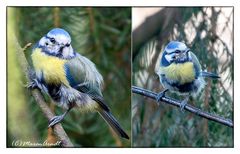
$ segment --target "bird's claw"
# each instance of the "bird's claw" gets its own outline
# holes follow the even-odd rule
[[[34,79],[30,79],[32,80],[25,86],[29,89],[37,89],[41,90],[42,93],[48,93],[48,91],[46,87],[42,84],[35,78]]]
[[[188,97],[186,100],[185,98],[182,102],[181,100],[180,107],[181,111],[184,112],[184,109],[187,104],[188,100]]]
[[[51,127],[61,122],[67,114],[72,108],[71,106],[68,110],[61,115],[57,116],[54,116],[49,122],[48,128],[49,127]]]
[[[168,90],[169,89],[165,89],[165,90],[157,94],[156,98],[157,102],[160,102],[161,98],[165,96],[165,94]]]
[[[33,79],[33,80],[27,83],[26,88],[31,89],[39,88],[40,90],[39,85],[39,84],[37,80],[35,79]]]
[[[54,116],[49,122],[48,128],[49,127],[51,127],[59,123],[64,119],[64,115],[59,115],[61,116]]]

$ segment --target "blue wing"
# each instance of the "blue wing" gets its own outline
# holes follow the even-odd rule
[[[202,71],[201,66],[199,62],[197,57],[196,56],[193,52],[189,51],[192,58],[192,63],[193,61],[195,72],[195,76],[197,79],[200,75]]]
[[[91,91],[97,94],[102,96],[101,89],[101,88],[103,81],[101,74],[98,72],[95,66],[90,60],[85,57],[81,56],[80,54],[76,54],[76,55],[73,59],[69,60],[66,62],[64,68],[65,66],[66,77],[71,87],[75,88],[73,87],[79,86],[79,84],[84,85]]]
[[[69,83],[72,88],[77,89],[77,90],[87,94],[95,101],[99,104],[100,108],[100,110],[98,110],[99,113],[108,124],[108,125],[112,127],[114,131],[122,137],[125,138],[129,139],[128,135],[127,135],[113,115],[111,113],[109,108],[106,104],[101,92],[101,87],[103,80],[101,75],[97,70],[94,64],[88,59],[84,57],[79,54],[76,54],[76,57],[66,62],[65,67],[66,76]]]
[[[213,73],[202,71],[201,66],[197,58],[194,53],[191,52],[190,55],[191,53],[192,60],[194,64],[194,66],[196,73],[196,77],[200,76],[203,77],[216,78],[214,79],[220,78],[218,75]]]
[[[102,98],[101,88],[103,80],[101,75],[97,70],[95,66],[90,60],[85,57],[81,56],[80,54],[76,54],[76,57],[66,62],[65,67],[66,77],[71,87],[80,91],[87,94],[101,106],[104,110],[109,111],[109,109],[105,102],[103,96]]]

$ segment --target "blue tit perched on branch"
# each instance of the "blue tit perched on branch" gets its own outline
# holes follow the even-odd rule
[[[48,94],[54,101],[57,105],[67,110],[62,115],[53,117],[49,122],[49,127],[51,127],[58,123],[62,121],[67,113],[74,107],[78,107],[81,111],[97,111],[101,116],[114,131],[119,135],[124,138],[129,139],[129,137],[121,127],[110,111],[109,107],[106,104],[101,91],[103,80],[102,76],[95,67],[94,63],[85,57],[74,51],[71,45],[71,38],[68,32],[63,29],[58,28],[54,28],[45,35],[40,40],[36,46],[33,50],[31,55],[34,69],[35,70],[36,78],[31,80],[32,81],[29,87],[34,88],[38,88],[42,91]]]
[[[181,106],[180,105],[182,111],[186,105],[190,95],[194,97],[195,97],[199,94],[206,84],[204,80],[204,77],[215,78],[215,79],[220,77],[219,76],[213,73],[207,72],[202,71],[201,66],[196,56],[195,55],[184,43],[176,41],[171,41],[165,48],[161,58],[160,61],[160,66],[157,70],[156,73],[158,74],[161,83],[165,89],[164,91],[159,93],[158,96],[157,100],[160,101],[161,97],[163,97],[166,91],[170,90],[171,91],[176,92],[183,95],[187,95],[187,97],[182,101]]]

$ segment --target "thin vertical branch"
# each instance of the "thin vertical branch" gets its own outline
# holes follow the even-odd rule
[[[93,13],[92,8],[88,7],[87,10],[87,11],[89,15],[89,21],[90,31],[92,35],[94,32],[94,17]]]
[[[59,7],[55,7],[53,10],[53,15],[54,23],[54,27],[60,27],[60,8]]]

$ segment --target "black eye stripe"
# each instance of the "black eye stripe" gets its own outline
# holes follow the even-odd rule
[[[167,55],[172,55],[176,53],[174,52],[170,52],[172,53],[167,53]]]
[[[50,42],[55,43],[56,43],[56,40],[54,38],[47,36],[45,36],[46,38],[50,40]]]
[[[53,44],[54,43],[56,42],[54,38],[50,38],[50,40]]]
[[[180,50],[176,50],[175,53],[180,53],[181,51]]]
[[[61,44],[58,44],[59,43],[55,40],[55,38],[47,36],[44,37],[46,38],[51,42],[54,44],[58,43],[57,44],[60,45]],[[68,43],[64,46],[68,47],[72,44]],[[48,45],[47,41],[45,44]]]

